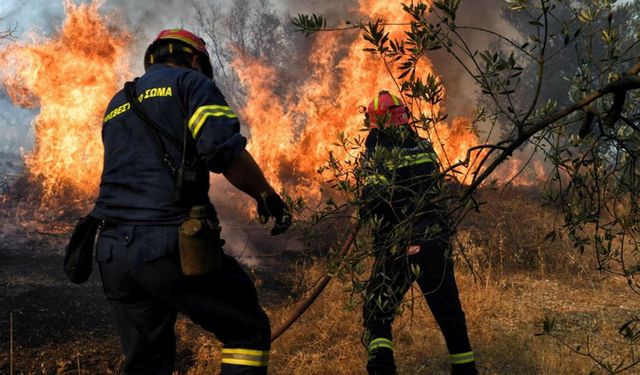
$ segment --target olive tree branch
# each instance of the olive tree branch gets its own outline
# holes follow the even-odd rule
[[[465,190],[460,199],[467,199],[494,171],[499,165],[511,156],[514,151],[530,139],[534,135],[548,126],[581,109],[605,95],[621,91],[625,92],[636,89],[640,89],[640,78],[635,76],[640,68],[640,63],[639,63],[629,70],[627,75],[593,92],[574,104],[549,115],[545,118],[529,127],[525,130],[515,139],[510,142],[509,146],[504,149],[491,163]]]
[[[548,13],[549,9],[546,4],[546,0],[541,0],[541,8],[543,12],[544,20],[544,34],[543,41],[540,53],[539,59],[537,59],[538,67],[537,75],[536,90],[531,105],[529,109],[521,121],[525,124],[535,109],[539,99],[541,91],[543,79],[545,64],[545,56],[546,50],[548,43],[549,34],[548,25]]]

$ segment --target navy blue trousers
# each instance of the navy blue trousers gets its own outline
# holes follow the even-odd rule
[[[180,269],[177,226],[151,226],[111,225],[103,229],[97,242],[96,253],[106,297],[114,309],[125,357],[124,374],[171,374],[174,368],[176,344],[174,329],[177,313],[182,313],[204,329],[213,333],[230,352],[236,351],[268,354],[270,343],[270,328],[268,317],[259,305],[255,286],[233,258],[224,255],[221,271],[215,275],[203,277],[184,277]],[[225,364],[223,359],[222,374],[266,374],[266,365],[247,366],[234,364]]]

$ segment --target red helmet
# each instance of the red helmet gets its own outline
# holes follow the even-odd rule
[[[202,73],[211,79],[213,78],[212,67],[209,54],[207,50],[205,41],[196,35],[184,29],[167,29],[160,32],[156,38],[147,49],[145,53],[144,62],[145,70],[156,61],[159,57],[178,52],[184,52],[197,55],[201,57],[200,65],[202,66]]]
[[[409,113],[407,108],[399,98],[391,94],[387,91],[380,91],[377,97],[369,103],[366,113],[369,121],[370,128],[379,128],[379,121],[380,121],[393,126],[405,125],[409,123]]]

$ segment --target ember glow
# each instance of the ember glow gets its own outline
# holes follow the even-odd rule
[[[43,203],[53,203],[71,193],[81,196],[90,197],[96,193],[101,174],[103,153],[101,138],[101,127],[104,110],[112,95],[116,92],[129,72],[126,60],[130,38],[127,33],[108,24],[106,19],[98,13],[99,3],[76,5],[70,0],[64,2],[66,17],[64,24],[50,40],[32,36],[32,41],[12,43],[0,52],[0,58],[3,68],[0,72],[0,79],[14,103],[24,107],[39,108],[40,112],[35,121],[35,131],[36,143],[33,152],[27,156],[25,161],[32,180],[40,183],[43,189]]]

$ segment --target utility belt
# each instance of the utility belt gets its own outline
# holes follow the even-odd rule
[[[178,228],[180,262],[182,273],[189,277],[210,275],[219,273],[222,261],[222,247],[225,241],[220,238],[221,228],[215,215],[205,206],[193,206],[189,215]],[[81,284],[87,281],[93,269],[93,257],[96,238],[100,232],[118,227],[123,224],[107,220],[102,220],[89,215],[80,218],[65,249],[65,254],[63,266],[63,270],[72,283]]]
[[[225,241],[220,238],[221,228],[215,214],[211,211],[210,207],[204,206],[193,206],[188,217],[182,222],[178,228],[178,238],[180,261],[182,273],[186,276],[202,276],[214,274],[219,271],[222,257],[222,247]],[[124,224],[106,220],[97,220],[97,227],[100,232],[114,228]]]

